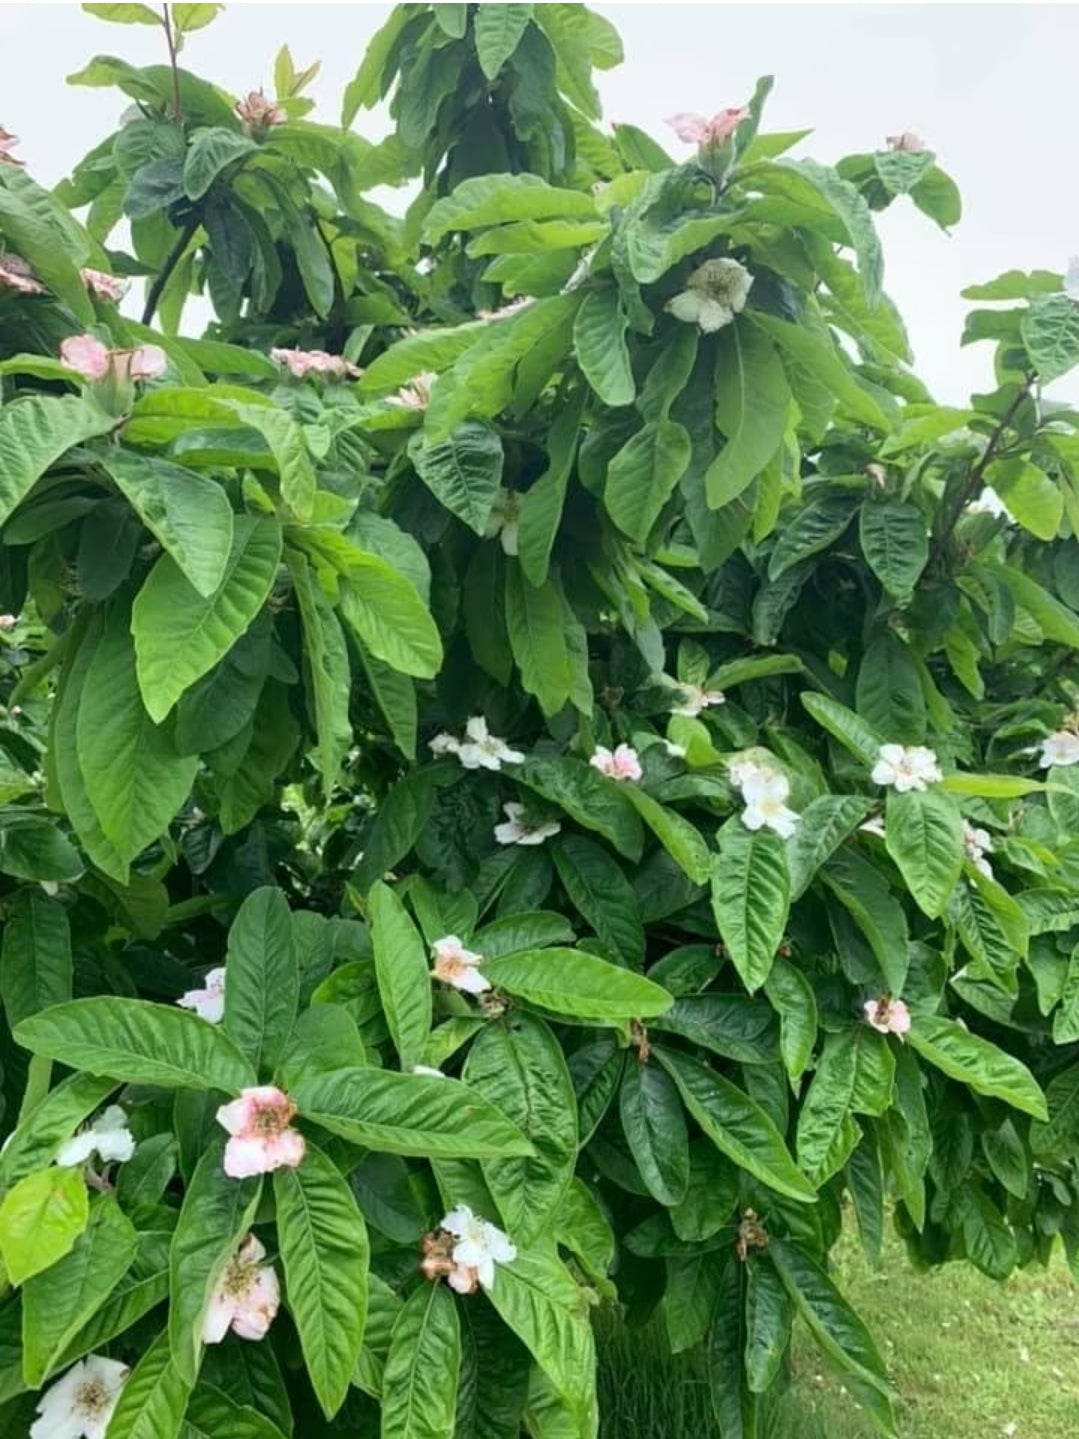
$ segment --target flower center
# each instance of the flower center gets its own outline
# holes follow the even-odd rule
[[[80,1386],[76,1393],[75,1400],[75,1407],[88,1417],[97,1417],[107,1410],[110,1402],[110,1397],[102,1382],[95,1378],[89,1380]]]
[[[261,1135],[271,1135],[281,1133],[288,1125],[295,1112],[295,1106],[290,1102],[283,1105],[268,1106],[257,1109],[253,1118],[251,1127],[254,1132]]]
[[[258,1263],[235,1258],[227,1265],[222,1280],[222,1288],[231,1299],[241,1299],[248,1293],[256,1278],[259,1267]]]

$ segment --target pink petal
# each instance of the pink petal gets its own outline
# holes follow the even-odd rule
[[[131,357],[130,374],[133,379],[154,379],[164,373],[168,362],[166,352],[156,345],[146,345],[135,349]]]
[[[250,1138],[235,1136],[226,1144],[223,1164],[224,1172],[231,1178],[243,1178],[269,1172],[278,1167],[270,1158],[270,1147],[273,1141],[266,1138]]]
[[[215,1115],[216,1121],[232,1135],[239,1134],[250,1126],[253,1121],[256,1110],[256,1104],[248,1097],[250,1091],[246,1091],[245,1095],[218,1108]]]
[[[225,1337],[232,1322],[234,1310],[232,1301],[219,1290],[214,1291],[203,1317],[201,1335],[203,1342],[209,1344],[220,1343]]]
[[[287,1129],[277,1135],[271,1136],[267,1142],[267,1154],[270,1162],[268,1167],[272,1169],[296,1167],[301,1163],[305,1155],[306,1143],[303,1135],[293,1129]]]
[[[666,122],[674,131],[678,138],[688,143],[699,143],[705,139],[707,134],[707,122],[703,116],[690,113],[679,113],[669,118]]]
[[[110,366],[110,351],[92,335],[85,334],[80,336],[72,336],[65,339],[60,345],[60,356],[63,363],[69,368],[81,374],[89,380],[100,380],[108,373]]]

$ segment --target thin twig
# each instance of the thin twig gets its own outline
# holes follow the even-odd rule
[[[162,21],[169,53],[173,85],[173,111],[175,123],[182,122],[182,108],[177,57],[169,4],[164,4]]]
[[[1005,435],[1021,405],[1028,396],[1037,378],[1033,371],[1026,375],[1017,393],[997,423],[981,456],[972,468],[965,482],[960,488],[950,512],[933,544],[927,571],[935,569],[965,508],[977,495],[981,488],[988,467],[999,451]]]
[[[184,254],[191,239],[201,222],[199,216],[195,215],[187,221],[176,242],[166,258],[148,293],[141,319],[142,325],[150,325],[164,289],[172,273]]]

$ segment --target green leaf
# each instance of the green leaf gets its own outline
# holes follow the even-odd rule
[[[614,407],[632,404],[636,391],[625,334],[628,325],[616,286],[609,286],[588,292],[574,321],[574,346],[578,363],[590,386],[604,404]]]
[[[118,1402],[108,1425],[109,1439],[177,1439],[195,1377],[185,1378],[171,1356],[168,1333],[163,1332],[144,1353],[125,1382]]]
[[[625,788],[609,782],[590,765],[571,757],[530,757],[517,772],[517,778],[527,787],[561,808],[578,824],[603,836],[620,854],[633,861],[639,860],[643,843],[641,823]]]
[[[440,1284],[422,1284],[413,1291],[395,1321],[382,1383],[381,1439],[453,1439],[461,1354],[461,1337],[456,1305],[447,1286]]]
[[[240,419],[263,437],[277,466],[282,499],[299,522],[307,524],[312,518],[317,490],[317,479],[302,427],[292,416],[271,406],[231,401],[228,406]]]
[[[985,470],[985,479],[1005,503],[1012,517],[1026,530],[1039,539],[1050,541],[1057,537],[1064,511],[1064,502],[1060,485],[1036,465],[1021,457],[995,461]]]
[[[653,1053],[674,1080],[690,1113],[719,1150],[762,1183],[790,1198],[803,1202],[813,1202],[816,1197],[814,1188],[795,1165],[780,1134],[764,1111],[736,1086],[700,1062],[680,1053],[654,1048]]]
[[[443,659],[442,644],[437,625],[410,580],[379,556],[356,551],[350,558],[347,578],[341,583],[340,606],[342,616],[375,658],[401,673],[428,679],[437,674]]]
[[[0,958],[0,991],[9,1027],[13,1029],[24,1019],[72,997],[72,954],[68,915],[65,907],[36,889],[21,889],[11,897],[4,925]]]
[[[644,960],[645,937],[635,893],[617,862],[599,845],[583,836],[570,834],[557,837],[550,845],[550,851],[563,886],[572,903],[607,948],[627,965],[638,968]]]
[[[667,1207],[679,1204],[685,1196],[689,1178],[689,1157],[688,1138],[682,1103],[675,1085],[659,1065],[639,1062],[627,1064],[620,1089],[620,1114],[623,1133],[640,1174],[653,1198]]]
[[[789,910],[790,886],[785,845],[780,837],[767,828],[752,832],[737,819],[722,829],[719,852],[713,860],[711,886],[712,907],[721,938],[746,988],[753,994],[767,979],[785,930]]]
[[[565,618],[561,596],[550,580],[541,588],[535,588],[525,579],[518,564],[509,562],[505,570],[505,607],[507,631],[514,658],[519,668],[524,689],[535,695],[545,716],[554,715],[564,708],[570,696],[572,677],[566,641]]]
[[[533,9],[532,4],[500,4],[476,10],[474,17],[474,33],[477,55],[482,71],[488,80],[495,81],[505,63],[514,53],[532,17]]]
[[[662,415],[635,433],[609,462],[604,497],[607,512],[622,531],[642,544],[688,466],[691,458],[691,442],[684,427]]]
[[[202,596],[211,597],[224,580],[233,543],[233,514],[226,492],[218,482],[167,460],[112,446],[101,459],[104,467],[132,508],[170,556],[192,587]]]
[[[744,1381],[747,1338],[742,1266],[738,1261],[733,1248],[728,1248],[719,1276],[719,1284],[707,1345],[707,1372],[714,1416],[723,1439],[755,1439],[758,1434],[758,1407],[755,1396],[748,1390]]]
[[[563,404],[551,423],[547,436],[548,467],[522,496],[519,510],[518,543],[519,560],[523,571],[530,583],[538,587],[546,582],[552,550],[559,530],[566,493],[580,435],[584,396],[583,392]]]
[[[532,173],[483,175],[463,180],[454,187],[453,192],[437,202],[428,213],[423,233],[424,240],[433,246],[449,232],[475,229],[508,221],[583,218],[595,219],[598,211],[592,198],[581,191],[557,189]]]
[[[833,495],[814,500],[798,511],[781,532],[769,560],[768,577],[773,582],[799,562],[822,551],[843,534],[853,517],[854,511],[849,497]]]
[[[1079,306],[1064,293],[1033,296],[1020,325],[1023,341],[1041,383],[1046,384],[1068,372],[1079,362]]]
[[[0,229],[4,234],[7,247],[29,264],[33,273],[63,304],[83,327],[95,324],[94,309],[78,269],[88,258],[88,241],[85,233],[56,198],[33,181],[21,170],[8,166],[0,190]],[[0,469],[5,481],[0,487],[0,515],[3,510],[10,470],[5,456]],[[111,429],[113,422],[99,412],[92,434],[105,433],[104,425]],[[44,400],[45,406],[68,405],[67,400]],[[38,405],[37,396],[18,404]],[[0,439],[0,456],[5,447]]]
[[[889,595],[902,599],[911,593],[928,560],[928,540],[924,515],[916,506],[905,501],[891,500],[884,502],[867,500],[860,509],[860,543],[867,562]]]
[[[667,1013],[652,1022],[655,1028],[675,1033],[721,1056],[749,1065],[770,1064],[777,1058],[775,1023],[768,1009],[743,993],[695,993],[691,991],[682,995]],[[717,963],[712,970],[692,977],[693,988],[708,981],[719,967]],[[651,972],[658,981],[666,966],[662,960]]]
[[[860,275],[868,304],[874,306],[880,296],[883,272],[883,256],[868,205],[856,187],[843,179],[830,167],[806,160],[779,160],[769,165],[770,172],[786,172],[786,179],[794,179],[793,198],[806,199],[805,182],[815,191],[818,204],[822,202],[838,219],[842,228],[841,238],[855,250]]]
[[[761,310],[754,310],[750,316],[752,324],[762,329],[795,364],[807,370],[837,398],[852,417],[879,430],[891,430],[891,424],[886,414],[869,392],[859,384],[855,374],[837,348],[828,329],[817,318],[815,324],[793,324]]]
[[[291,1093],[304,1116],[335,1134],[370,1149],[418,1157],[486,1159],[530,1154],[533,1146],[503,1114],[480,1095],[457,1080],[404,1075],[365,1067],[352,1067],[305,1075]]]
[[[206,27],[215,19],[218,13],[224,9],[224,5],[211,3],[193,4],[174,4],[171,11],[174,27],[179,34],[189,34]]]
[[[10,1189],[0,1205],[0,1253],[8,1281],[15,1286],[46,1270],[70,1252],[88,1224],[89,1208],[86,1184],[80,1169],[51,1167],[25,1176]]]
[[[820,872],[823,882],[852,917],[864,935],[877,961],[889,991],[895,995],[901,994],[905,983],[908,965],[908,931],[905,913],[880,871],[853,849],[845,847],[835,853]]]
[[[407,1070],[421,1059],[431,1027],[432,1012],[431,985],[427,952],[421,937],[394,891],[380,881],[374,885],[368,897],[368,917],[371,928],[375,967],[380,996],[387,1023],[402,1069]]]
[[[151,718],[160,723],[183,693],[212,669],[244,633],[261,610],[273,586],[281,556],[281,529],[275,520],[237,516],[231,552],[220,584],[210,595],[199,594],[170,555],[161,555],[136,597],[131,616],[140,690]]]
[[[170,1246],[170,1283],[169,1340],[174,1365],[189,1385],[195,1383],[203,1349],[202,1328],[207,1307],[224,1268],[235,1255],[255,1215],[262,1187],[261,1175],[237,1180],[225,1174],[223,1163],[225,1136],[215,1136],[203,1153],[191,1177]]]
[[[83,11],[98,18],[120,24],[137,24],[158,26],[162,24],[161,16],[148,6],[141,4],[95,4],[87,3],[80,6]]]
[[[789,963],[778,963],[773,965],[764,987],[769,1000],[780,1016],[780,1044],[783,1061],[792,1084],[799,1079],[809,1064],[817,1036],[818,1014],[815,994],[809,982],[799,969]]]
[[[797,1133],[798,1162],[818,1183],[822,1183],[840,1168],[848,1157],[845,1136],[853,1100],[857,1069],[857,1052],[852,1033],[848,1031],[828,1035],[799,1113]]]
[[[416,756],[418,721],[418,711],[415,687],[411,679],[372,657],[360,646],[358,650],[360,660],[370,691],[388,727],[394,743],[407,759],[414,760]]]
[[[305,676],[309,682],[309,703],[313,711],[317,740],[317,761],[323,784],[323,796],[328,798],[337,782],[341,766],[352,742],[352,729],[349,717],[350,675],[346,642],[338,620],[321,588],[314,579],[308,562],[298,550],[288,549],[285,554],[302,620],[307,662]]]
[[[672,997],[663,989],[642,976],[627,971],[582,950],[553,947],[539,950],[526,950],[485,962],[481,969],[492,985],[515,997],[554,1013],[580,1019],[615,1021],[650,1017],[664,1013],[672,1004]]]
[[[704,839],[693,825],[674,809],[658,802],[633,783],[625,785],[626,797],[680,869],[696,884],[707,883],[711,868],[712,858]]]
[[[25,1103],[17,1126],[8,1134],[0,1159],[0,1188],[7,1188],[26,1175],[48,1164],[63,1141],[70,1137],[74,1129],[93,1113],[117,1086],[115,1081],[86,1074],[74,1074],[59,1083],[35,1104]]]
[[[828,696],[810,691],[803,691],[800,696],[801,703],[813,718],[868,768],[876,764],[882,742],[874,731],[855,713]]]
[[[409,446],[409,453],[418,475],[440,502],[481,537],[485,535],[493,506],[501,484],[503,464],[502,442],[497,432],[479,421],[464,421],[445,439],[433,444],[424,444],[422,435],[415,436]]]
[[[172,1006],[112,995],[77,999],[22,1020],[15,1032],[16,1041],[25,1048],[75,1068],[120,1079],[127,1083],[186,1088],[237,1091],[256,1082],[253,1070],[227,1036],[192,1012]]]
[[[747,1259],[745,1321],[746,1335],[744,1361],[747,1386],[752,1393],[761,1394],[767,1392],[775,1381],[791,1340],[792,1308],[787,1291],[767,1253]]]
[[[877,732],[887,733],[890,739],[905,744],[920,744],[925,740],[927,717],[919,667],[910,648],[887,630],[876,636],[866,649],[858,668],[856,687],[856,704],[858,713]]]
[[[256,152],[258,147],[252,139],[236,130],[215,127],[196,129],[188,145],[183,171],[183,189],[189,200],[199,200],[204,196],[221,173],[236,161]]]
[[[931,791],[889,792],[886,804],[886,844],[888,852],[898,867],[915,901],[927,916],[934,919],[942,914],[962,870],[963,854],[962,821],[956,804],[949,797]]]
[[[716,510],[738,497],[765,467],[781,446],[787,426],[792,396],[781,360],[770,339],[757,329],[735,323],[721,334],[717,359],[715,405],[716,423],[726,437],[726,443],[705,474],[708,507]]]
[[[767,1253],[787,1289],[796,1311],[805,1322],[821,1348],[843,1368],[887,1397],[889,1393],[887,1371],[868,1330],[860,1318],[848,1305],[827,1275],[797,1246],[788,1240],[772,1237]]]
[[[911,1047],[926,1060],[951,1078],[967,1085],[976,1092],[998,1098],[1039,1120],[1047,1119],[1046,1101],[1040,1086],[1022,1062],[954,1021],[939,1016],[918,1014],[908,1037]]]
[[[802,812],[798,826],[786,845],[792,901],[801,897],[820,868],[869,813],[870,802],[859,795],[823,795],[812,800]]]
[[[301,1167],[277,1171],[273,1177],[278,1241],[285,1276],[288,1305],[297,1328],[308,1375],[325,1414],[331,1419],[344,1401],[363,1340],[367,1298],[368,1244],[365,1225],[347,1181],[319,1150],[308,1144]]]
[[[250,893],[239,908],[229,932],[226,968],[227,977],[223,1029],[260,1075],[269,1076],[276,1067],[295,1020],[299,994],[299,970],[290,909],[282,890],[265,886]]]
[[[512,1263],[497,1266],[495,1282],[486,1295],[507,1326],[521,1339],[562,1399],[574,1410],[586,1409],[593,1400],[595,1380],[595,1349],[586,1306],[581,1292],[555,1254],[533,1251],[520,1253]]]
[[[213,1439],[224,1433],[231,1439],[284,1439],[283,1431],[269,1418],[251,1406],[237,1403],[225,1392],[201,1378],[187,1403],[180,1439]]]
[[[1004,583],[1016,602],[1031,615],[1043,632],[1045,638],[1070,648],[1079,648],[1079,619],[1072,610],[1063,604],[1028,576],[1012,566],[994,563],[984,565],[985,572]]]
[[[578,1146],[576,1097],[561,1047],[544,1021],[518,1014],[480,1030],[469,1052],[462,1075],[470,1087],[502,1111],[532,1143],[535,1154],[521,1158],[489,1159],[482,1164],[484,1178],[510,1233],[521,1246],[532,1246],[548,1230],[573,1178]]]
[[[32,395],[0,406],[0,524],[4,524],[48,468],[74,446],[94,437],[108,433],[115,423],[114,419],[88,400],[69,396]]]
[[[110,1295],[130,1266],[137,1249],[136,1231],[110,1195],[99,1195],[91,1207],[89,1222],[69,1253],[46,1270],[27,1280],[23,1292],[23,1361],[26,1383],[38,1389],[55,1369],[70,1343]]]

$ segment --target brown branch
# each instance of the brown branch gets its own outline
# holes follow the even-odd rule
[[[985,474],[989,466],[999,451],[1005,435],[1021,405],[1028,396],[1037,378],[1035,372],[1028,372],[1016,395],[1010,403],[995,427],[981,456],[972,468],[965,482],[960,488],[950,512],[934,542],[926,572],[935,569],[966,506],[975,498],[982,487]]]
[[[187,221],[176,242],[166,258],[148,293],[141,319],[143,325],[150,324],[169,278],[181,259],[201,221],[200,216],[196,214]]]

